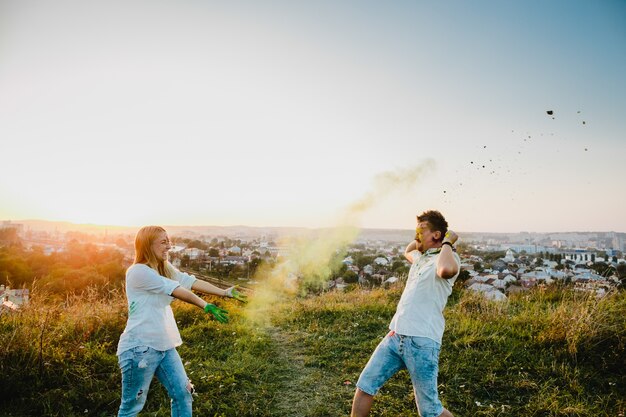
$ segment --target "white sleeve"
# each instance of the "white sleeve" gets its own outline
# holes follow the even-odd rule
[[[410,252],[410,253],[413,259],[413,263],[416,263],[421,257],[422,255],[423,254],[416,249]]]
[[[151,268],[147,267],[145,268],[135,268],[129,269],[126,276],[127,284],[131,289],[146,291],[151,293],[171,295],[171,294],[177,287],[181,285],[179,282],[163,277]]]
[[[175,279],[179,282],[181,287],[188,289],[192,289],[191,288],[196,279],[194,275],[188,274],[175,269],[176,273]]]

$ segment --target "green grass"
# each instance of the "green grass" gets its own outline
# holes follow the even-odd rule
[[[626,292],[612,294],[600,300],[568,290],[548,289],[514,296],[506,303],[495,303],[456,289],[446,310],[447,328],[441,352],[439,385],[442,401],[457,416],[620,416],[626,412]],[[373,350],[386,333],[402,288],[329,292],[320,296],[285,300],[272,306],[271,325],[258,326],[246,320],[242,306],[229,300],[213,300],[230,311],[231,323],[224,325],[207,319],[200,310],[177,302],[173,305],[184,343],[178,350],[198,393],[193,404],[195,416],[348,416],[355,382]],[[18,314],[0,316],[0,416],[113,416],[119,404],[120,378],[115,352],[117,341],[126,321],[126,301],[120,292],[112,292],[104,297],[93,292],[52,304],[36,295],[27,309]],[[390,380],[376,397],[372,411],[373,416],[417,416],[409,376],[403,371]],[[153,382],[143,416],[169,416],[169,399],[159,383]]]

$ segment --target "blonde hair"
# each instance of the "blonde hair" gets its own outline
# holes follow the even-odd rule
[[[152,245],[155,240],[158,239],[160,234],[167,231],[159,226],[143,226],[137,233],[135,239],[135,255],[134,264],[140,263],[145,264],[158,272],[162,276],[172,279],[176,276],[174,267],[167,261],[159,260],[153,250]]]

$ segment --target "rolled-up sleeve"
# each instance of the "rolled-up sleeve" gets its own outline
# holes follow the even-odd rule
[[[150,268],[144,268],[138,269],[139,268],[131,270],[127,277],[127,283],[132,289],[141,290],[157,294],[162,294],[171,295],[176,288],[181,285],[178,281],[169,279],[161,276],[154,270]]]
[[[193,284],[196,280],[195,276],[179,271],[177,271],[176,275],[176,279],[180,284],[180,286],[187,289],[191,289],[191,288]]]

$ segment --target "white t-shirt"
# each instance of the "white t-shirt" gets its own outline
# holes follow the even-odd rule
[[[118,345],[117,356],[129,349],[139,346],[147,346],[160,351],[165,351],[183,344],[170,304],[175,299],[169,295],[179,286],[190,289],[196,278],[191,275],[176,270],[176,275],[174,280],[162,276],[155,270],[144,264],[133,264],[126,272],[126,292],[129,308],[128,320],[124,331],[121,336]]]
[[[445,324],[443,313],[446,303],[458,274],[448,280],[436,276],[437,261],[439,254],[439,249],[432,248],[421,254],[417,251],[412,252],[414,261],[411,267],[406,285],[389,328],[397,333],[402,335],[427,337],[441,344]],[[453,256],[460,267],[460,258],[454,251]]]

